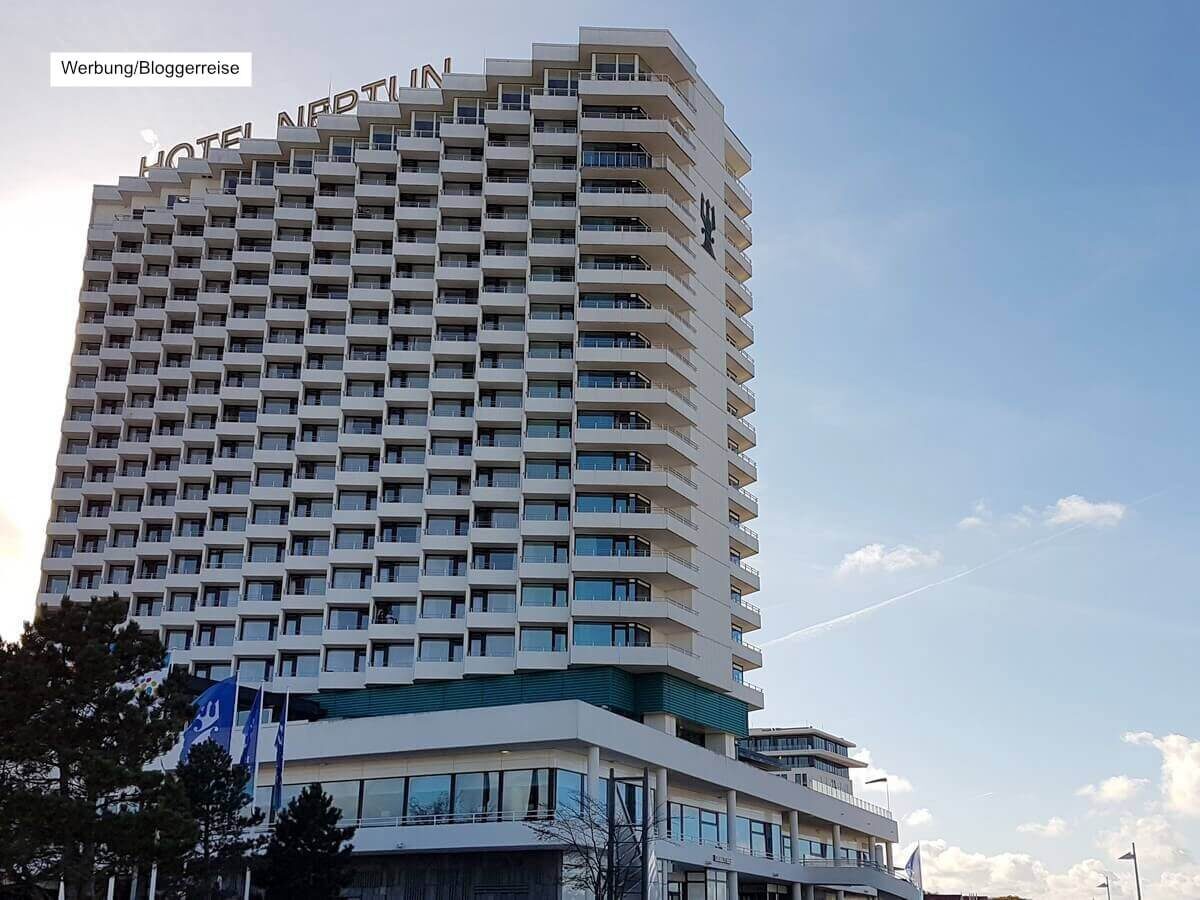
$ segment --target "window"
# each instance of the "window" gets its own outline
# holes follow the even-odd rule
[[[334,630],[360,630],[367,628],[368,618],[366,609],[339,607],[331,607],[329,613],[329,629]]]
[[[315,653],[281,653],[280,675],[284,677],[316,677],[319,673],[319,655]]]
[[[485,818],[494,816],[500,809],[500,772],[495,772],[457,773],[454,778],[454,788],[453,807],[456,817],[463,817],[467,816]]]
[[[532,770],[511,770],[503,772],[502,805],[502,812],[524,818],[534,818],[546,814],[550,809],[550,769],[534,769]]]
[[[333,569],[332,578],[332,587],[336,589],[349,589],[353,590],[368,589],[372,586],[373,578],[372,570],[368,568],[352,568],[338,567]]]
[[[634,623],[577,622],[574,626],[574,642],[576,646],[603,646],[620,647],[627,646],[648,647],[651,643],[651,634],[646,626]]]
[[[167,629],[165,638],[166,650],[185,650],[190,649],[192,633],[190,629],[186,630],[178,629]]]
[[[515,611],[515,592],[511,590],[477,589],[472,592],[470,606],[471,612],[511,613]]]
[[[577,601],[649,601],[651,597],[650,585],[635,579],[576,578],[574,585],[574,595]]]
[[[463,659],[463,642],[461,638],[422,638],[420,648],[420,660],[427,662],[457,662]]]
[[[522,553],[522,562],[529,563],[560,564],[568,562],[568,546],[563,542],[527,541],[523,542]]]
[[[568,592],[566,584],[558,583],[523,583],[521,589],[521,604],[527,606],[556,607],[566,606],[568,602]]]
[[[242,682],[263,682],[272,680],[273,664],[271,659],[239,659],[237,665],[237,673]]]
[[[219,624],[201,623],[197,629],[197,645],[202,647],[233,646],[235,630],[233,624]]]
[[[469,642],[468,655],[476,657],[513,657],[515,649],[515,638],[511,632],[473,632],[470,636]]]
[[[363,671],[365,661],[365,648],[331,648],[326,650],[325,661],[325,671],[346,673]]]
[[[465,614],[465,598],[461,596],[443,595],[426,595],[422,597],[421,614],[422,618],[441,619],[456,619],[463,618]]]
[[[205,587],[201,606],[207,607],[225,607],[238,605],[238,597],[236,588],[227,586]]]
[[[295,516],[300,517],[323,518],[331,518],[333,511],[333,503],[331,499],[319,497],[302,497],[296,497],[295,506]]]
[[[406,816],[424,817],[447,815],[451,812],[451,775],[446,775],[411,776],[408,781],[407,801],[405,811]]]
[[[274,640],[276,636],[277,620],[273,619],[243,619],[241,625],[241,632],[240,639],[246,641],[265,641]]]
[[[284,615],[283,628],[283,635],[320,635],[323,630],[323,616],[319,613],[288,613]]]
[[[570,469],[570,462],[566,460],[542,459],[529,459],[526,463],[525,477],[533,479],[567,479],[571,478]]]
[[[522,627],[520,635],[520,647],[521,651],[542,652],[566,652],[566,629],[543,627]]]
[[[400,818],[404,813],[405,777],[368,779],[363,782],[361,816],[362,820]]]
[[[416,603],[410,601],[404,602],[376,601],[374,617],[373,621],[377,624],[414,624],[417,618],[416,611]]]
[[[412,643],[383,643],[375,642],[372,647],[371,666],[376,667],[412,667],[414,659],[414,649]]]
[[[277,580],[250,580],[246,581],[245,598],[248,601],[275,602],[281,600],[282,590],[281,583]]]

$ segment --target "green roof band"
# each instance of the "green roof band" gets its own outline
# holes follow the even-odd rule
[[[748,707],[743,701],[663,673],[634,674],[614,667],[590,667],[551,672],[531,673],[369,688],[307,695],[330,718],[357,718],[576,699],[629,716],[666,712],[692,725],[745,738],[748,734]]]

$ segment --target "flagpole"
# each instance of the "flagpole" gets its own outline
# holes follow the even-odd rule
[[[258,718],[255,724],[254,737],[254,759],[252,777],[252,783],[251,804],[253,808],[257,796],[258,780],[260,738],[265,692],[265,688],[260,686],[250,712],[254,713],[254,705],[257,704],[257,714]],[[251,868],[248,863],[245,873],[244,900],[250,900],[251,882]]]

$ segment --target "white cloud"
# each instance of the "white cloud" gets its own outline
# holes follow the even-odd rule
[[[1099,804],[1115,804],[1129,801],[1148,783],[1148,779],[1132,778],[1126,775],[1117,775],[1106,779],[1096,784],[1088,784],[1081,787],[1075,792],[1077,796],[1086,797]]]
[[[1175,870],[1190,864],[1191,856],[1184,839],[1167,818],[1159,814],[1141,816],[1124,816],[1115,830],[1099,834],[1097,843],[1111,859],[1117,859],[1130,849],[1131,844],[1136,843],[1138,850],[1138,860],[1143,869],[1152,868]]]
[[[984,500],[978,500],[973,506],[972,514],[963,518],[957,523],[957,527],[964,530],[982,527],[990,523],[992,516],[991,511]]]
[[[925,552],[907,545],[898,545],[886,549],[883,544],[877,543],[864,546],[857,550],[845,555],[838,568],[838,575],[867,574],[881,571],[891,573],[917,568],[926,568],[938,565],[942,559],[939,551]]]
[[[1059,817],[1051,817],[1046,823],[1030,822],[1019,825],[1016,830],[1021,833],[1050,838],[1064,836],[1068,831],[1067,821]]]
[[[1089,859],[1075,864],[1061,874],[1052,872],[1043,862],[1028,854],[1006,852],[993,855],[973,853],[942,840],[921,841],[924,886],[927,891],[943,893],[964,893],[996,896],[1011,895],[1050,900],[1092,900],[1096,885],[1103,879],[1105,865],[1098,859]],[[1120,888],[1114,880],[1114,897],[1122,896]],[[907,859],[907,849],[899,858]]]
[[[917,827],[929,824],[933,818],[932,814],[928,808],[920,808],[912,812],[904,818],[904,824],[908,827]]]
[[[1047,508],[1043,513],[1043,518],[1046,523],[1052,525],[1093,525],[1099,527],[1114,526],[1122,520],[1127,510],[1125,505],[1115,501],[1093,502],[1079,495],[1072,495],[1058,499],[1054,506]]]
[[[1027,527],[1031,525],[1037,516],[1036,510],[1032,507],[1028,505],[1024,505],[1019,512],[1011,514],[1010,518],[1014,524],[1020,527]]]
[[[139,131],[139,135],[144,142],[151,146],[151,152],[156,152],[162,147],[157,133],[152,129],[148,128],[144,128]]]
[[[1200,817],[1200,742],[1179,734],[1170,734],[1160,738],[1145,732],[1124,734],[1123,740],[1130,744],[1155,747],[1162,754],[1161,791],[1168,810],[1188,817]]]
[[[851,778],[854,784],[856,794],[867,792],[874,792],[884,795],[892,795],[910,793],[914,790],[912,783],[905,777],[888,771],[872,764],[872,755],[870,750],[864,747],[858,747],[850,751],[851,757],[867,764],[867,768],[851,769]],[[886,777],[888,783],[866,784],[866,782]]]

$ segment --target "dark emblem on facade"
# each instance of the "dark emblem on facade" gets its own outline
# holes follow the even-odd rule
[[[716,223],[716,213],[714,205],[702,194],[700,206],[700,213],[703,248],[709,255],[715,259],[715,254],[713,242]]]

